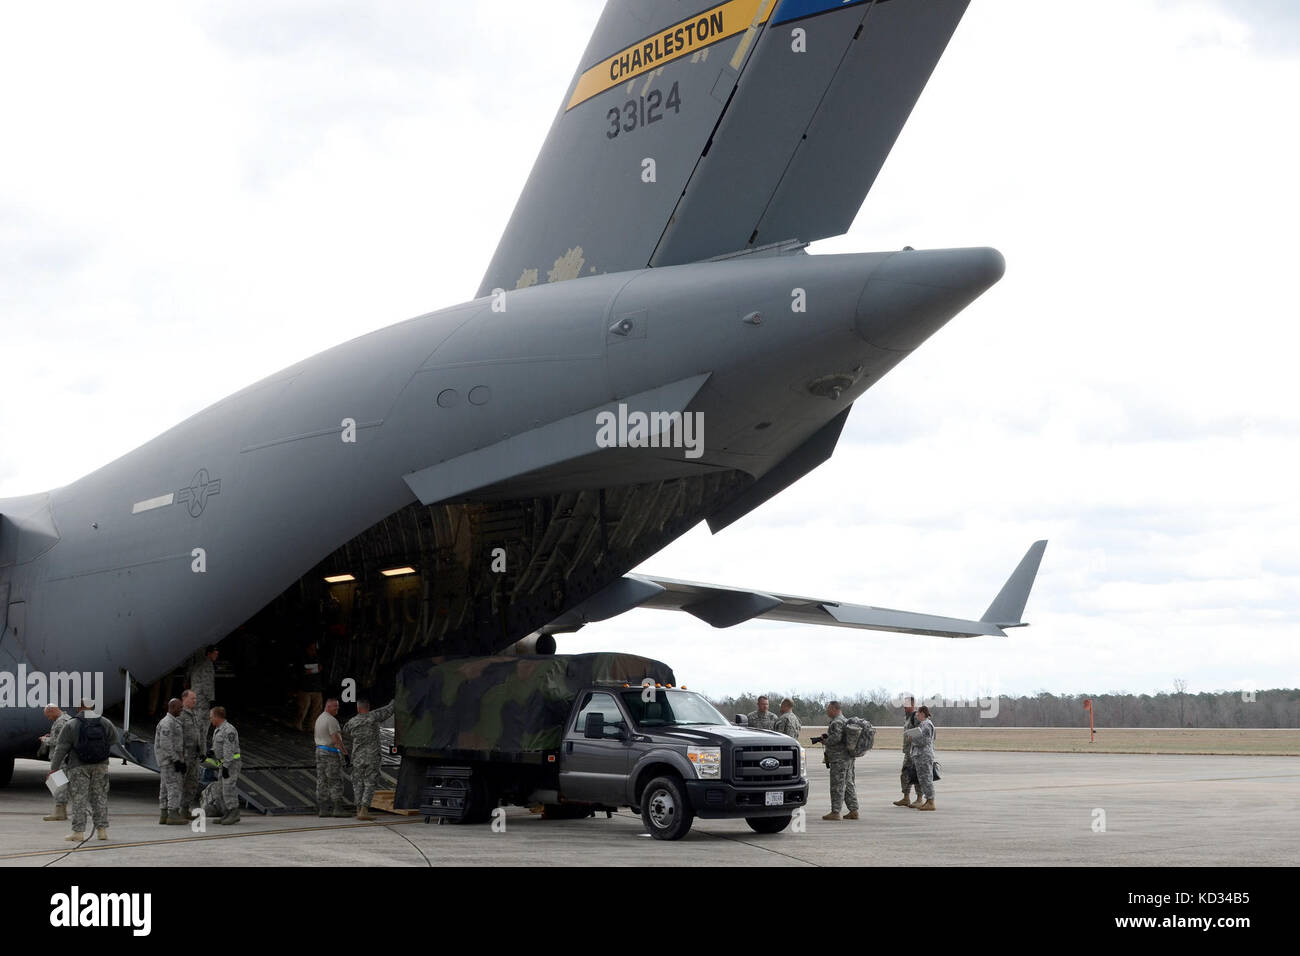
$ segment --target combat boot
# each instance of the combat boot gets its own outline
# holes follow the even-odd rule
[[[43,817],[43,821],[67,821],[66,805],[56,805],[52,814]]]
[[[822,817],[823,820],[830,821],[841,821],[841,814],[837,811],[833,810]]]
[[[859,814],[856,809],[850,811],[842,817],[845,820],[859,820]]]
[[[221,825],[231,825],[240,822],[240,810],[236,808],[229,811],[222,816],[218,822]]]
[[[85,832],[75,831],[65,838],[67,841],[80,842],[85,839]]]
[[[923,798],[919,793],[916,800],[908,805],[914,809],[920,809],[924,802]]]
[[[189,823],[189,819],[178,810],[176,811],[169,811],[164,822],[168,825],[185,825]]]
[[[352,812],[348,811],[345,805],[341,803],[335,804],[331,816],[337,818],[349,818],[353,816]]]
[[[924,811],[932,811],[936,810],[933,798],[931,798],[916,808],[919,810]]]
[[[369,812],[368,808],[358,806],[356,813],[355,818],[359,820],[370,821],[377,819],[374,815]]]
[[[102,841],[106,841],[108,838],[108,831],[107,827],[98,827],[97,830],[97,838]]]
[[[159,825],[166,825],[168,822],[168,812],[165,807],[160,809]]]
[[[907,794],[905,792],[900,800],[894,801],[892,805],[900,807],[910,807],[910,800]]]

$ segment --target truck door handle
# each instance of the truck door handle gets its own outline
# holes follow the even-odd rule
[[[572,741],[567,741],[565,746],[566,750],[566,753],[573,753],[573,746],[574,746]]]

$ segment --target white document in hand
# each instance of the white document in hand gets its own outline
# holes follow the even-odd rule
[[[62,770],[57,770],[46,779],[46,787],[50,790],[51,794],[55,794],[59,788],[67,784],[68,780],[66,773]]]

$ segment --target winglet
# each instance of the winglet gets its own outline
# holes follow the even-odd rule
[[[1021,620],[1028,597],[1036,577],[1047,541],[1041,540],[1033,543],[980,620],[1003,628],[1026,626]]]

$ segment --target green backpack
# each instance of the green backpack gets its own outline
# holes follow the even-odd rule
[[[874,727],[870,722],[858,717],[847,717],[845,725],[843,739],[844,746],[849,755],[856,758],[862,756],[873,747],[876,731]]]

